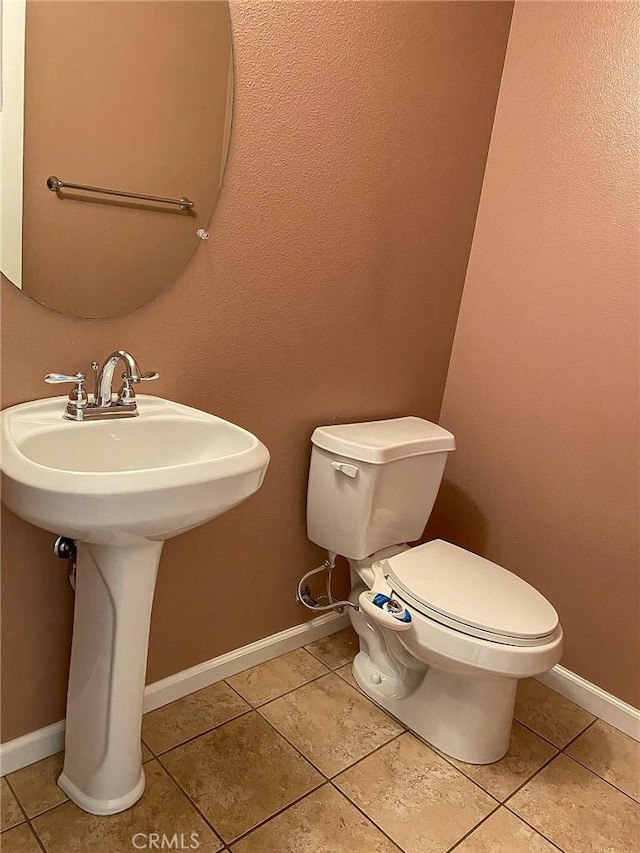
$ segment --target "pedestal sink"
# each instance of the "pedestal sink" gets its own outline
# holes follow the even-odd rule
[[[67,708],[65,765],[58,785],[85,811],[105,816],[129,808],[143,793],[145,781],[141,760],[140,734],[151,608],[162,542],[222,514],[251,496],[262,484],[270,458],[267,449],[252,433],[212,415],[157,397],[141,395],[137,398],[139,418],[77,422],[62,420],[67,397],[56,397],[17,405],[0,413],[2,432],[2,500],[17,515],[43,529],[75,539],[77,543],[76,597]]]

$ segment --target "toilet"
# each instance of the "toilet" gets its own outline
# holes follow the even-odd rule
[[[564,636],[555,610],[543,596],[524,580],[494,563],[442,539],[411,547],[407,543],[421,538],[440,486],[448,453],[455,449],[455,436],[441,427],[415,416],[369,422],[317,427],[313,433],[307,504],[307,527],[310,540],[328,551],[331,564],[338,554],[348,559],[351,569],[350,619],[359,637],[359,651],[353,662],[353,675],[365,694],[442,752],[465,763],[486,764],[499,760],[508,752],[518,679],[540,675],[560,661]]]

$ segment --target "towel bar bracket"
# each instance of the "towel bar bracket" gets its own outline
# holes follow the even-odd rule
[[[144,194],[133,193],[87,185],[78,184],[66,182],[51,174],[47,179],[47,186],[51,192],[58,192],[63,189],[71,189],[135,199],[170,204],[177,205],[185,212],[191,210],[194,206],[194,202],[186,197],[177,198],[162,197]]]

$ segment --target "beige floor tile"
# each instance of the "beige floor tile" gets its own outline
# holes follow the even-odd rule
[[[515,718],[558,747],[563,747],[597,718],[534,679],[524,679],[519,684],[515,710]]]
[[[353,660],[359,649],[358,636],[351,626],[341,630],[304,647],[331,669],[335,669]]]
[[[1,813],[0,820],[0,829],[4,831],[24,821],[24,816],[12,792],[4,778],[2,778],[0,784],[0,809]]]
[[[397,848],[350,803],[330,785],[325,785],[253,832],[232,846],[233,853],[397,853]]]
[[[303,758],[255,711],[228,723],[166,754],[162,759],[169,771],[199,807],[225,841],[231,841],[305,794],[322,782],[320,774]]]
[[[219,682],[144,715],[142,726],[142,737],[153,752],[158,755],[247,711],[250,706],[242,699],[224,682]]]
[[[557,752],[556,748],[520,724],[514,721],[512,728],[509,752],[502,760],[488,765],[472,765],[449,758],[447,759],[497,799],[503,801],[528,779]]]
[[[144,742],[141,743],[142,753],[142,762],[145,763],[153,758],[153,754]]]
[[[476,829],[455,849],[455,853],[557,853],[557,848],[505,808],[500,808]]]
[[[566,753],[633,798],[640,802],[640,743],[601,720],[597,720],[594,724],[566,749]]]
[[[3,833],[0,837],[0,850],[4,853],[42,853],[41,848],[32,831],[26,823]]]
[[[357,683],[353,674],[353,668],[352,663],[348,663],[334,671],[348,683],[353,687],[362,693],[361,689]]]
[[[279,731],[327,776],[333,776],[404,730],[399,724],[333,672],[264,706],[259,710]]]
[[[444,853],[498,805],[496,801],[410,733],[405,733],[370,756],[344,772],[334,780],[337,787],[342,791],[397,844],[407,853]]]
[[[227,679],[228,683],[253,706],[260,705],[304,684],[328,671],[324,665],[304,649],[296,649],[286,654],[240,673]]]
[[[62,770],[64,759],[64,752],[60,752],[8,775],[8,779],[20,803],[29,817],[33,817],[67,800],[67,795],[57,786],[57,780]]]
[[[631,799],[562,753],[556,758],[508,801],[509,807],[567,853],[627,853],[637,849],[640,836],[640,807]]]
[[[131,808],[118,814],[106,817],[87,814],[71,802],[64,803],[34,819],[33,824],[35,830],[49,853],[131,853],[136,849],[132,838],[140,832],[136,844],[148,843],[147,839],[150,833],[158,833],[172,839],[175,835],[186,844],[191,844],[192,832],[197,834],[199,853],[213,853],[222,847],[219,841],[188,800],[155,760],[145,764],[147,784],[143,797]]]

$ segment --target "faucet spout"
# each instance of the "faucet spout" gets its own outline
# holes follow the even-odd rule
[[[113,390],[113,378],[116,367],[121,360],[125,367],[124,374],[131,382],[136,383],[140,381],[141,371],[134,357],[128,352],[124,350],[117,350],[107,357],[96,377],[95,400],[96,405],[103,407],[111,405]]]

